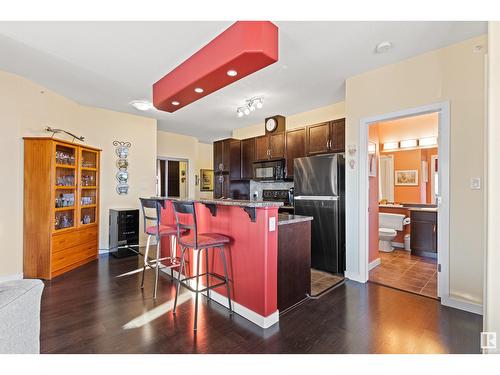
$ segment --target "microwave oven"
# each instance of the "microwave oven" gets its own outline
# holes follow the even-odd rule
[[[253,162],[253,179],[259,181],[270,181],[283,180],[285,177],[285,162],[284,158],[279,160],[259,162]]]

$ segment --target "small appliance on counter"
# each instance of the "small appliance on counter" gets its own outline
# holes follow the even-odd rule
[[[117,208],[115,209],[110,209],[109,220],[109,249],[111,254],[116,258],[120,258],[137,255],[139,248],[139,209],[127,208]]]
[[[287,189],[277,189],[273,190],[269,189],[263,189],[262,192],[262,198],[264,201],[283,202],[284,206],[279,207],[278,213],[286,213],[293,214],[294,210],[293,203],[289,199],[289,195],[290,191]]]

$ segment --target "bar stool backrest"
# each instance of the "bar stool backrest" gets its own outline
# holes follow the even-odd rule
[[[161,202],[157,199],[138,198],[140,199],[143,214],[144,228],[145,234],[148,227],[148,221],[153,221],[156,228],[156,236],[158,237],[160,232],[159,225],[160,227],[161,209]]]
[[[172,201],[175,217],[177,228],[177,237],[180,243],[183,243],[180,235],[182,229],[193,231],[194,239],[194,244],[196,249],[198,248],[197,225],[195,206],[194,201],[176,201]],[[192,219],[192,225],[185,224],[180,222],[179,218],[179,214],[189,215]]]

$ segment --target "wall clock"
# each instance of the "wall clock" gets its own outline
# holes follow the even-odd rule
[[[285,130],[285,117],[284,117],[280,115],[276,115],[272,117],[270,117],[265,119],[265,128],[266,134],[269,133],[277,132],[277,133],[286,131]]]

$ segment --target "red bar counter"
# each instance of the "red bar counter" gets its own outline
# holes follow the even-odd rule
[[[228,260],[228,270],[234,311],[244,317],[263,328],[267,328],[278,322],[277,297],[278,208],[283,203],[273,202],[230,200],[195,200],[197,219],[198,233],[210,232],[224,234],[232,239],[226,250],[226,256]],[[175,220],[171,198],[161,198],[164,202],[161,218],[163,224],[174,224]],[[211,297],[216,301],[227,307],[226,292],[224,286],[211,291]],[[209,261],[216,274],[223,274],[222,263],[218,252],[214,252]],[[168,256],[170,249],[170,241],[162,240],[162,256]],[[196,265],[190,251],[188,270],[189,274],[193,276]],[[179,248],[176,255],[180,256]],[[206,262],[202,261],[203,268]]]

